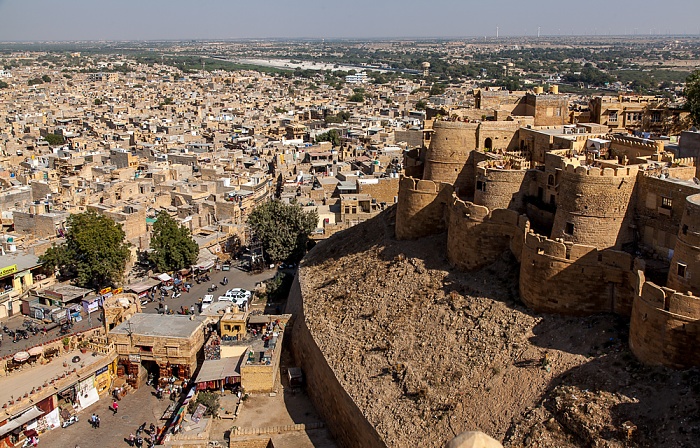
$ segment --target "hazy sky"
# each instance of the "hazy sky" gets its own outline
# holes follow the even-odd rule
[[[100,0],[0,0],[0,41],[53,40],[146,40],[169,39],[219,39],[285,37],[333,38],[494,36],[498,25],[501,36],[536,35],[538,25],[543,35],[564,34],[614,35],[637,34],[700,34],[700,0],[591,0],[585,1],[559,0],[356,0],[352,1],[324,0],[137,0],[104,1]]]

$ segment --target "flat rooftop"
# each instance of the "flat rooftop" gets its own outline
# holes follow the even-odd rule
[[[122,323],[110,331],[110,333],[117,334],[134,334],[142,336],[152,336],[188,339],[203,326],[204,320],[203,318],[187,315],[165,315],[150,313],[137,313],[130,319]]]

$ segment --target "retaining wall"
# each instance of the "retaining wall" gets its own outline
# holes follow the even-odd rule
[[[323,418],[339,445],[345,447],[385,448],[385,444],[376,431],[341,385],[332,368],[328,364],[322,352],[316,342],[316,337],[309,328],[307,324],[304,305],[303,288],[300,279],[303,275],[304,268],[302,264],[295,278],[289,295],[286,313],[292,313],[293,317],[287,327],[288,337],[291,341],[292,351],[297,362],[303,371],[308,394],[316,409]]]

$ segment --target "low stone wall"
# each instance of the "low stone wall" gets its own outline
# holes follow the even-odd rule
[[[650,364],[660,364],[675,368],[689,368],[693,366],[700,366],[700,298],[678,293],[673,290],[661,287],[651,282],[645,282],[642,288],[641,294],[635,298],[631,316],[629,341],[631,350],[643,362]]]
[[[341,385],[332,368],[328,364],[313,335],[307,324],[302,293],[303,289],[299,279],[304,269],[302,265],[296,276],[289,295],[286,313],[292,313],[293,317],[286,330],[287,336],[291,341],[292,351],[297,362],[303,370],[307,392],[316,409],[325,421],[339,445],[345,447],[381,448],[386,446],[379,435]]]

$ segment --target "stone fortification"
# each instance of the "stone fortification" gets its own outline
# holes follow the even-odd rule
[[[485,161],[477,164],[476,175],[476,186],[474,194],[474,203],[484,206],[492,210],[499,209],[507,209],[523,211],[523,199],[526,193],[528,184],[534,182],[534,178],[528,176],[529,163],[525,163],[520,170],[514,167],[504,166],[504,161]]]
[[[475,123],[436,121],[433,126],[434,131],[431,142],[426,154],[423,179],[451,184],[456,188],[467,192],[473,190],[473,183],[474,175],[473,170],[468,163],[471,152],[478,147],[477,132],[479,124]]]
[[[623,244],[634,240],[630,225],[632,224],[635,198],[633,194],[639,168],[633,166],[613,168],[605,168],[567,165],[564,170],[560,173],[557,206],[551,237],[562,238],[575,243],[594,246],[599,249],[612,248],[620,248]]]
[[[294,317],[288,324],[287,331],[292,342],[292,351],[295,358],[304,372],[307,391],[315,407],[327,422],[330,429],[340,446],[351,447],[357,447],[382,448],[386,446],[374,428],[365,417],[362,412],[340,383],[333,370],[330,366],[315,339],[312,331],[307,324],[305,306],[298,274],[293,283],[287,302],[287,312],[292,313]]]
[[[625,252],[610,250],[599,251],[594,247],[549,239],[528,231],[525,235],[520,264],[520,295],[523,302],[529,307],[540,312],[582,315],[604,312],[614,312],[629,316],[635,292],[635,277],[632,270],[634,261],[632,256]]]
[[[626,136],[615,136],[609,138],[610,142],[610,149],[612,153],[618,156],[626,156],[629,160],[633,160],[638,157],[647,157],[664,152],[664,145],[663,141],[652,141],[636,137]]]
[[[685,213],[683,213],[669,272],[668,281],[668,287],[680,291],[691,291],[696,294],[700,293],[700,194],[686,197],[685,206]]]
[[[504,252],[510,248],[512,238],[517,230],[519,217],[517,212],[505,209],[499,209],[492,212],[486,207],[469,202],[461,200],[453,194],[449,208],[447,245],[448,259],[452,265],[464,270],[474,270],[492,263]]]
[[[647,281],[643,286],[640,294],[634,301],[631,317],[629,343],[633,352],[641,361],[651,364],[661,364],[676,368],[686,368],[690,366],[700,366],[700,297],[682,294],[671,289],[660,287],[653,283]],[[639,275],[643,278],[641,271]]]
[[[453,191],[452,186],[446,183],[415,179],[410,177],[401,177],[399,184],[399,196],[396,220],[396,236],[400,239],[414,239],[442,232],[446,229],[444,219],[445,207]]]

